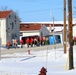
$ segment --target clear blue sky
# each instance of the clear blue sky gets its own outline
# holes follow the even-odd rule
[[[59,21],[63,20],[63,1],[65,0],[0,0],[0,11],[3,7],[7,7],[7,9],[11,9],[18,13],[18,14],[21,19],[21,21],[26,22],[38,22],[51,21],[53,16],[54,16],[55,20],[55,21]],[[72,4],[73,6],[72,5],[73,13],[74,13],[73,17],[75,18],[76,17],[76,13],[74,11],[76,11],[76,8],[73,8],[76,7],[76,0],[72,0]],[[66,7],[68,4],[68,0],[66,0]]]

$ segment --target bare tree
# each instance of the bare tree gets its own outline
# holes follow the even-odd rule
[[[3,10],[8,10],[8,7],[7,6],[3,6],[2,5],[1,10],[5,11]]]

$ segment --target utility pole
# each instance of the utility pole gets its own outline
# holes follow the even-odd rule
[[[55,60],[56,58],[56,44],[55,33],[54,21],[54,15],[53,17],[53,32],[54,44],[55,56]]]
[[[66,0],[64,0],[64,53],[66,53]]]
[[[73,41],[72,28],[72,0],[68,0],[68,30],[69,28],[68,32],[69,42],[69,70],[73,69],[74,68],[73,65]]]

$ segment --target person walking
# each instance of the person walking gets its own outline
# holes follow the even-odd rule
[[[8,41],[6,47],[7,45],[7,49],[9,49],[11,45],[10,42],[11,41]]]
[[[40,41],[41,47],[43,44],[43,36],[42,38],[41,36]]]
[[[27,38],[26,41],[27,47],[29,47],[29,42],[30,44],[29,39],[30,38]]]
[[[24,43],[22,39],[20,41],[21,48],[23,48],[23,43]]]
[[[15,50],[17,48],[17,44],[18,44],[16,39],[14,39],[14,44]]]
[[[38,41],[38,46],[40,46],[40,39],[41,38],[37,37]]]
[[[31,48],[32,46],[33,48],[33,38],[31,37],[29,41],[30,41]]]
[[[34,39],[34,46],[37,46],[37,41],[38,43],[36,36]]]

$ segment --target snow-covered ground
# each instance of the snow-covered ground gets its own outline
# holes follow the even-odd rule
[[[3,57],[7,57],[0,60],[0,75],[38,75],[40,70],[43,66],[46,68],[47,68],[47,75],[75,75],[76,73],[76,46],[74,46],[74,68],[73,70],[68,70],[68,50],[67,51],[66,55],[65,53],[64,55],[63,48],[53,49],[51,50],[47,48],[47,50],[32,51],[31,51],[29,56],[28,52],[17,53],[11,54],[6,54],[1,56]]]

